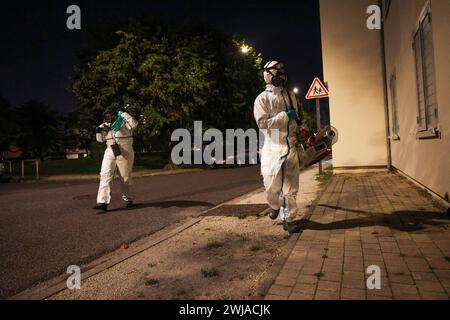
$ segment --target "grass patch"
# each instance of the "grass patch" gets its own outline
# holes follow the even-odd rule
[[[142,292],[137,294],[137,298],[144,298],[144,294]]]
[[[193,293],[190,291],[186,289],[179,289],[175,292],[175,296],[172,297],[172,300],[193,300],[194,298]]]
[[[40,175],[44,177],[48,176],[67,175],[99,174],[104,150],[106,146],[101,146],[96,155],[89,158],[83,158],[71,160],[67,159],[48,160],[40,161]],[[156,153],[142,154],[136,154],[136,157],[134,165],[134,171],[153,169],[162,169],[169,159],[168,154],[155,152]],[[34,177],[35,173],[34,163],[25,163],[25,175]],[[14,162],[12,168],[13,176],[21,176],[21,162]]]
[[[188,290],[181,288],[182,289],[178,289],[176,292],[176,294],[180,296],[180,295],[184,295],[188,294]]]
[[[327,259],[328,257],[325,253],[322,257],[323,259]]]
[[[152,268],[156,266],[158,264],[154,263],[148,263],[148,267]]]
[[[283,239],[286,240],[290,239],[291,238],[291,234],[288,234],[284,236]]]
[[[250,247],[250,251],[251,251],[255,252],[260,250],[263,248],[259,245],[253,245]]]
[[[250,239],[246,236],[244,235],[239,235],[239,239],[240,237],[241,241],[246,242]]]
[[[210,278],[219,276],[219,270],[213,267],[211,268],[202,268],[201,271],[202,275],[206,278]]]
[[[334,167],[330,166],[324,169],[322,174],[320,175],[321,174],[316,175],[316,181],[322,186],[326,185],[331,179],[333,175],[333,168]]]
[[[208,250],[209,249],[214,249],[219,248],[224,246],[224,244],[216,241],[210,241],[212,242],[208,242],[206,246]]]
[[[145,285],[148,286],[154,286],[159,284],[159,280],[152,278],[147,279],[145,281]]]
[[[247,216],[246,215],[241,213],[241,214],[238,215],[238,219],[243,220],[247,218]]]

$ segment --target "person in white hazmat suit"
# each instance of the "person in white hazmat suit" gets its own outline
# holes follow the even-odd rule
[[[122,198],[126,203],[126,207],[129,208],[133,206],[133,199],[131,187],[132,183],[132,177],[131,177],[134,160],[133,139],[133,133],[138,123],[129,113],[120,111],[118,113],[108,110],[103,113],[103,122],[99,127],[99,131],[96,136],[97,141],[101,143],[106,142],[107,146],[104,155],[101,167],[100,178],[100,182],[97,197],[97,205],[95,209],[106,211],[111,199],[111,186],[117,169],[119,176],[119,181],[122,193]]]
[[[254,106],[254,116],[258,126],[265,136],[264,143],[261,153],[261,171],[266,192],[267,201],[271,209],[270,218],[276,220],[280,213],[284,229],[290,233],[297,233],[302,232],[298,224],[293,223],[298,211],[296,200],[299,187],[299,162],[295,145],[297,141],[297,130],[300,124],[297,113],[298,105],[294,93],[288,91],[285,87],[287,79],[283,64],[276,61],[270,61],[264,67],[264,79],[266,83],[266,89],[256,98]]]

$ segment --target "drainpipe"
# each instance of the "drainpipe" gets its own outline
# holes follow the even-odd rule
[[[382,20],[382,28],[380,33],[381,55],[382,68],[383,80],[384,102],[385,124],[386,143],[387,151],[387,167],[390,172],[392,169],[391,142],[390,135],[389,106],[388,97],[387,72],[386,67],[385,37],[385,18],[383,15]],[[382,0],[379,0],[379,7],[383,8]]]

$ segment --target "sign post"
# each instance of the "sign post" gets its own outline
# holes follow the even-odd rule
[[[318,133],[321,129],[321,120],[320,99],[323,98],[329,97],[329,93],[327,89],[323,84],[318,77],[316,77],[313,82],[306,96],[306,99],[316,99],[316,111],[317,129]],[[320,161],[319,164],[319,174],[321,175],[323,174],[323,170],[322,161]]]
[[[317,131],[320,132],[321,128],[321,120],[320,103],[320,99],[317,98],[316,101],[316,111],[317,127]],[[319,165],[319,174],[322,175],[323,173],[323,168],[322,161],[320,161],[318,165]]]

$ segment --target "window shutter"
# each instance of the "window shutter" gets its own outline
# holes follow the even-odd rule
[[[426,130],[425,104],[424,81],[424,75],[422,63],[422,43],[421,32],[420,27],[414,38],[413,48],[414,48],[417,84],[418,102],[418,115],[417,120],[419,132],[420,131]]]
[[[432,14],[428,13],[422,23],[422,42],[423,46],[422,50],[423,54],[424,88],[426,111],[426,121],[428,128],[436,128],[438,124],[437,113],[437,104],[436,93],[435,78],[434,55],[434,49],[433,45],[432,32],[431,15]]]
[[[391,97],[392,118],[392,131],[397,137],[399,134],[399,130],[398,113],[397,94],[396,77],[396,73],[394,73],[391,77],[390,83]]]

